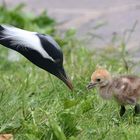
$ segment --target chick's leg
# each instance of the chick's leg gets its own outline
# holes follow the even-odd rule
[[[140,114],[140,105],[138,104],[136,104],[134,108],[134,113],[136,114]]]
[[[126,110],[125,107],[125,106],[121,105],[120,114],[121,118],[124,114]]]

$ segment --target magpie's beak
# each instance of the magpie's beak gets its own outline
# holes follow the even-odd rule
[[[67,76],[64,69],[60,69],[62,70],[59,70],[57,77],[61,80],[67,85],[70,90],[73,90],[73,86],[71,81]]]
[[[88,88],[86,89],[91,89],[95,87],[97,84],[96,82],[90,82],[86,87]]]

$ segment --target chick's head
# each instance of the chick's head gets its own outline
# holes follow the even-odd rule
[[[91,78],[91,82],[88,84],[87,88],[90,89],[96,86],[101,87],[107,86],[110,82],[111,80],[111,75],[106,69],[100,68],[101,69],[96,69],[92,74]]]

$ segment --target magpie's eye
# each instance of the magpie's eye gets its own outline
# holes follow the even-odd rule
[[[58,60],[55,60],[55,63],[59,66],[63,65],[62,64],[62,61],[60,59],[56,59]]]
[[[55,62],[58,67],[62,67],[62,61],[60,59],[56,59],[58,60],[55,60]]]
[[[96,81],[99,82],[102,80],[99,78],[97,78]]]
[[[61,64],[61,60],[60,59],[56,59],[55,62],[59,64],[60,62]]]

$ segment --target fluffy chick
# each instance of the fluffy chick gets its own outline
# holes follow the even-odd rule
[[[120,116],[123,116],[125,112],[125,105],[132,105],[136,106],[134,108],[135,115],[136,114],[140,113],[140,106],[138,103],[138,101],[140,97],[140,77],[127,75],[116,77],[112,77],[110,73],[105,69],[101,68],[100,68],[96,70],[95,70],[92,75],[91,77],[91,81],[87,86],[88,89],[91,89],[95,87],[98,87],[100,96],[104,99],[110,99],[114,98],[121,106],[120,112]]]

